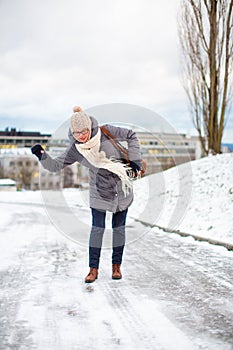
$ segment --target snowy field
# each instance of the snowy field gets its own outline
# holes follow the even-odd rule
[[[99,279],[89,286],[82,281],[88,271],[88,240],[91,221],[87,191],[67,190],[60,193],[48,192],[0,192],[0,209],[1,213],[0,230],[0,350],[15,349],[62,350],[111,349],[132,350],[136,348],[140,350],[232,350],[233,346],[233,286],[232,281],[233,253],[222,247],[215,246],[145,226],[142,221],[233,243],[232,213],[233,209],[233,154],[226,154],[218,156],[206,158],[150,176],[135,182],[135,201],[130,209],[127,225],[127,241],[122,268],[123,280],[111,281],[111,261],[110,238],[107,231],[101,258]],[[108,216],[108,228],[111,221]]]

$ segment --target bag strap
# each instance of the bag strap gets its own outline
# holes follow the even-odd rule
[[[129,162],[128,150],[116,140],[116,137],[108,130],[103,126],[100,127],[100,128],[103,133],[108,139],[116,149],[120,151],[124,156],[127,162]]]
[[[117,150],[119,150],[123,155],[127,162],[127,163],[131,163],[130,162],[128,154],[128,149],[126,148],[118,142],[115,136],[108,130],[103,126],[100,127],[100,128],[103,133]],[[146,163],[143,159],[142,162],[142,167],[141,171],[136,174],[135,179],[145,175],[146,171]]]

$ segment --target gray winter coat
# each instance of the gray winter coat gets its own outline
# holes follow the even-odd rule
[[[132,190],[127,196],[124,195],[119,177],[115,174],[103,168],[96,168],[91,164],[80,154],[75,146],[78,141],[73,136],[69,129],[69,135],[70,143],[64,153],[53,159],[46,151],[43,155],[41,163],[44,168],[52,172],[57,172],[69,165],[78,162],[89,168],[89,183],[90,203],[90,207],[95,209],[113,212],[122,211],[129,207],[133,200],[133,194]],[[141,166],[141,155],[139,142],[135,132],[126,128],[116,127],[108,124],[104,126],[115,136],[118,141],[126,141],[128,145],[129,159]],[[119,151],[115,148],[103,133],[101,133],[101,139],[100,150],[105,152],[107,158],[113,157],[117,159],[121,158]],[[95,118],[91,117],[92,123],[92,128],[91,137],[95,136],[98,130],[98,123]]]

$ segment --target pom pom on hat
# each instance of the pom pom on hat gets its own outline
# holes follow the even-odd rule
[[[73,109],[74,114],[76,112],[81,112],[82,110],[83,109],[79,106],[74,106]]]
[[[83,111],[82,111],[81,107],[77,106],[76,106],[74,107],[73,108],[73,114],[71,117],[70,122],[70,126],[71,132],[75,132],[77,130],[89,129],[91,132],[92,123],[90,117]]]

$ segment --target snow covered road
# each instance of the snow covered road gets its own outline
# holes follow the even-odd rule
[[[148,231],[143,237],[127,245],[122,269],[123,279],[119,281],[111,281],[111,251],[105,248],[102,253],[99,278],[94,284],[87,285],[82,281],[88,270],[87,246],[78,245],[62,236],[49,221],[43,206],[12,203],[0,203],[0,210],[3,214],[0,226],[0,243],[1,247],[0,268],[0,350],[17,349],[59,350],[88,349],[123,349],[190,350],[195,349],[228,350],[233,349],[233,252],[229,252],[224,248],[212,246],[206,243],[195,242],[190,238],[185,238],[155,230]],[[128,227],[129,236],[144,229],[139,223],[130,223]]]

